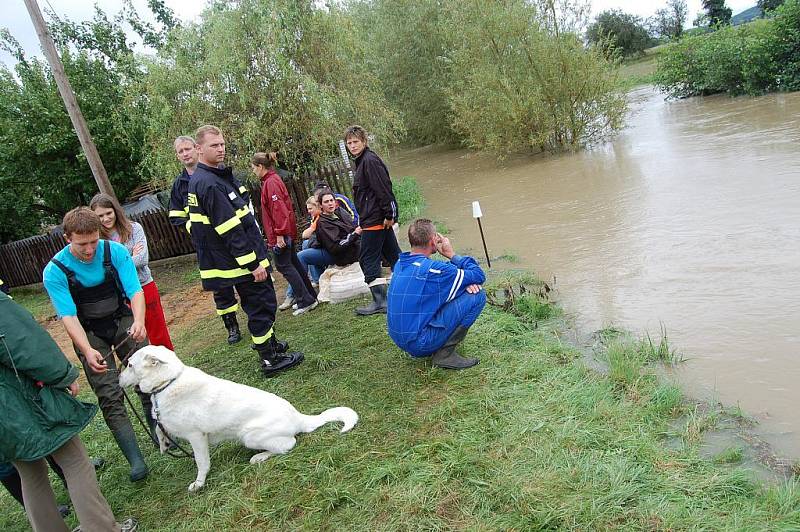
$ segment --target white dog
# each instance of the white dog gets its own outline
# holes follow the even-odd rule
[[[348,432],[358,421],[358,413],[347,407],[331,408],[315,416],[304,415],[296,410],[289,402],[278,396],[262,390],[214,377],[196,368],[184,365],[173,352],[162,346],[145,346],[130,357],[127,367],[120,376],[120,383],[124,388],[138,384],[142,392],[152,394],[154,415],[170,436],[184,438],[191,443],[198,470],[196,480],[189,485],[189,491],[194,492],[203,487],[210,465],[209,446],[226,440],[237,440],[248,448],[263,451],[253,456],[250,461],[254,464],[265,460],[272,455],[288,453],[295,445],[297,433],[309,433],[326,423],[336,421],[344,423],[341,432]],[[169,444],[159,428],[158,437],[162,454]]]

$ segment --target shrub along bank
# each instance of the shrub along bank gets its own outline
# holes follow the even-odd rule
[[[680,445],[667,447],[663,441],[677,418],[689,409],[676,387],[658,381],[650,364],[671,350],[614,336],[600,354],[611,368],[606,375],[589,369],[566,341],[558,307],[544,298],[545,288],[531,278],[494,277],[493,306],[488,306],[462,345],[464,355],[480,357],[480,366],[460,373],[431,368],[427,361],[411,360],[390,343],[382,316],[356,319],[352,311],[360,302],[324,306],[297,319],[280,314],[277,326],[281,336],[306,353],[306,363],[272,380],[263,380],[247,341],[229,348],[214,315],[174,337],[181,359],[214,375],[277,393],[305,412],[315,413],[334,405],[352,406],[362,417],[355,430],[342,436],[332,425],[300,437],[295,450],[255,466],[247,462],[252,453],[237,444],[224,444],[212,450],[212,467],[206,487],[196,495],[186,489],[196,473],[192,460],[164,457],[150,447],[145,456],[152,472],[144,482],[130,484],[125,462],[99,415],[82,435],[92,456],[104,456],[109,464],[99,473],[100,484],[117,516],[137,515],[143,530],[254,530],[587,529],[797,529],[800,525],[800,493],[794,479],[778,486],[762,487],[743,467],[702,458],[698,451],[697,422],[680,432]],[[0,530],[26,530],[24,514],[7,494],[0,492]],[[66,499],[62,487],[54,481],[60,501]],[[189,275],[173,277],[184,286]],[[95,400],[86,387],[81,397]]]
[[[755,95],[768,92],[800,90],[800,0],[788,0],[773,12],[772,17],[737,26],[727,26],[712,33],[687,37],[674,44],[667,46],[660,58],[655,83],[672,97],[684,97],[725,92],[733,95],[746,94]]]

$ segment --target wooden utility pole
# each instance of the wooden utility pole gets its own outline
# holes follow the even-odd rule
[[[36,0],[24,0],[25,4],[35,28],[47,60],[50,65],[60,93],[94,177],[100,191],[116,198],[105,169],[82,114],[73,91],[64,70],[63,66]]]

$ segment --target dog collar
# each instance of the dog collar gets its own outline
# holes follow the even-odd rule
[[[155,395],[166,389],[168,387],[174,382],[176,381],[178,377],[175,377],[150,392],[149,392],[151,396]]]

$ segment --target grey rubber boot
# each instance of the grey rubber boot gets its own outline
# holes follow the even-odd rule
[[[228,334],[227,343],[231,345],[238,343],[242,338],[235,312],[230,312],[222,315],[222,319]]]
[[[277,341],[273,334],[265,344],[256,345],[256,349],[261,359],[261,369],[265,377],[270,377],[280,372],[291,368],[303,362],[305,355],[301,352],[286,352],[286,350],[281,351],[282,346],[282,342]]]
[[[144,479],[148,473],[148,468],[144,461],[142,454],[137,442],[135,433],[129,422],[126,420],[123,422],[115,423],[116,426],[110,427],[113,435],[119,447],[131,466],[130,477],[131,482],[135,482]]]
[[[370,315],[380,313],[387,313],[387,284],[378,284],[380,285],[369,286],[373,300],[371,304],[366,307],[358,308],[354,311],[358,315]]]
[[[455,350],[457,345],[465,338],[469,329],[464,327],[459,326],[454,331],[441,348],[432,355],[431,361],[434,366],[446,369],[452,369],[456,370],[465,369],[477,365],[480,361],[476,358],[464,358],[457,354]]]

